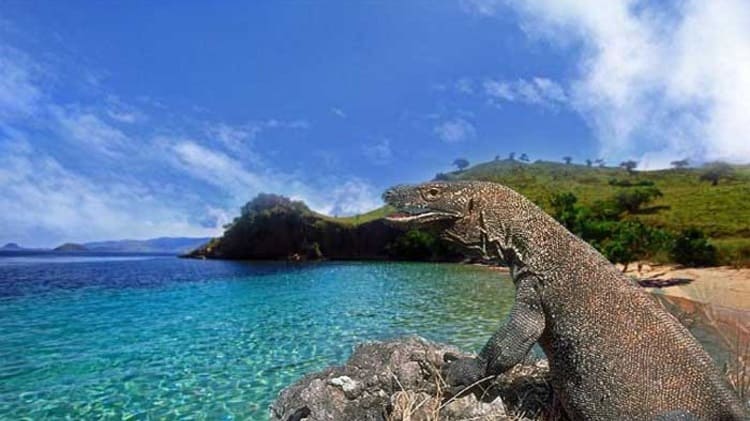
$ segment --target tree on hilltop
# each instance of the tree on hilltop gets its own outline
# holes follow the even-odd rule
[[[453,161],[453,165],[457,167],[459,171],[461,171],[467,167],[469,166],[469,162],[467,159],[463,158],[458,158]]]
[[[599,167],[600,168],[604,168],[606,163],[604,159],[599,158],[594,161]]]
[[[572,157],[568,156],[564,156],[563,159],[566,165],[570,165],[572,161]]]
[[[511,152],[509,153],[509,157],[508,159],[512,161],[516,160],[515,159],[515,152]]]
[[[520,161],[529,162],[529,158],[527,154],[526,153],[522,153],[519,158]]]
[[[638,165],[637,161],[632,160],[628,160],[620,163],[620,167],[625,168],[628,173],[632,175],[634,170],[637,166]]]
[[[733,168],[727,163],[718,161],[706,165],[703,173],[701,174],[700,179],[702,181],[710,181],[712,184],[712,186],[717,186],[721,178],[729,178],[733,173]]]
[[[689,166],[689,160],[687,159],[683,159],[681,160],[677,160],[670,162],[670,165],[676,169],[681,169],[685,168]]]
[[[593,163],[594,162],[590,159],[586,159],[585,162],[586,162],[586,166],[588,167],[592,167]]]

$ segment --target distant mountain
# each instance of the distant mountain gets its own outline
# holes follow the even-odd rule
[[[89,251],[84,245],[73,243],[65,243],[53,249],[53,251],[64,252],[78,252]]]
[[[8,243],[1,247],[0,246],[0,250],[5,251],[18,251],[25,250],[25,249],[21,247],[16,243]]]
[[[171,237],[162,237],[146,240],[129,240],[105,241],[84,243],[84,245],[89,251],[106,252],[154,253],[158,253],[185,254],[197,248],[211,240],[211,238]]]

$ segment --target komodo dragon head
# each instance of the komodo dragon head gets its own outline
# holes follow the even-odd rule
[[[497,201],[503,191],[502,186],[493,183],[469,181],[457,181],[455,182],[430,182],[418,185],[402,185],[391,188],[383,194],[383,199],[391,206],[397,209],[397,213],[390,215],[386,218],[389,222],[403,226],[434,226],[441,229],[441,235],[448,240],[469,248],[475,248],[481,245],[486,236],[484,229],[486,215],[482,211],[489,200]]]

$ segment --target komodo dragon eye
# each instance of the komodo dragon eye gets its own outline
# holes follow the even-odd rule
[[[434,200],[438,198],[439,197],[440,189],[436,188],[437,187],[433,187],[423,191],[423,198],[426,200]]]

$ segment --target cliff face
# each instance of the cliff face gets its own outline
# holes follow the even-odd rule
[[[188,255],[193,257],[259,260],[272,260],[285,259],[298,260],[323,258],[342,260],[350,259],[377,260],[404,258],[405,255],[415,260],[456,260],[461,257],[428,234],[406,236],[404,232],[388,225],[382,218],[360,224],[346,223],[314,213],[301,202],[295,202],[281,196],[262,194],[243,207],[241,216],[228,226],[223,236],[208,243]]]

